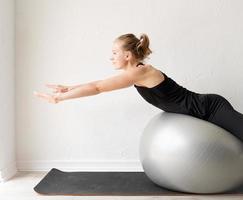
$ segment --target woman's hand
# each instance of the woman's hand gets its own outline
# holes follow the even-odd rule
[[[60,98],[58,97],[60,97],[60,93],[52,95],[50,94],[42,93],[34,91],[34,95],[38,97],[43,98],[43,99],[48,101],[50,103],[56,104],[60,102]]]
[[[57,93],[55,94],[48,94],[34,91],[34,95],[48,101],[49,103],[53,103],[55,104],[60,102],[61,100],[60,95],[61,97],[61,93],[65,93],[71,90],[73,88],[70,86],[59,85],[51,84],[46,84],[47,87],[53,89],[53,93]]]
[[[67,92],[73,88],[70,86],[57,85],[53,84],[46,84],[47,87],[53,89],[54,89],[53,93],[63,93]]]

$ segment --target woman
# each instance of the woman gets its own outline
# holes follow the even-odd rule
[[[163,72],[148,64],[143,64],[144,59],[152,52],[149,47],[149,39],[146,34],[142,34],[139,39],[133,34],[124,34],[115,39],[112,50],[113,55],[111,59],[113,65],[118,69],[122,69],[124,71],[120,74],[109,78],[75,86],[70,86],[54,85],[48,84],[47,87],[54,89],[54,94],[51,95],[37,92],[33,93],[37,96],[46,100],[51,103],[58,103],[65,100],[75,98],[99,94],[100,93],[125,88],[133,85],[144,99],[151,104],[167,112],[187,114],[211,122],[227,130],[243,141],[243,114],[237,112],[229,102],[223,97],[217,94],[200,94],[189,90],[181,86]]]

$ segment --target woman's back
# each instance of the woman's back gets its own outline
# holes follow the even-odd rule
[[[142,97],[148,102],[153,105],[165,111],[170,112],[186,114],[192,115],[202,119],[207,119],[210,113],[208,111],[207,107],[209,106],[205,105],[206,101],[206,95],[197,93],[189,90],[186,88],[180,85],[175,81],[171,78],[166,75],[165,73],[150,66],[149,66],[146,73],[147,79],[145,78],[142,84],[134,84],[134,86]]]

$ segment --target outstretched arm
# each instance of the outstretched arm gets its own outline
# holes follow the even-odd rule
[[[103,80],[100,80],[80,85],[67,92],[63,93],[60,93],[56,95],[50,95],[42,93],[35,93],[36,96],[43,98],[47,100],[52,103],[57,103],[61,101],[76,98],[87,96],[95,95],[104,92],[125,88],[131,86],[142,76],[143,72],[144,71],[136,69],[128,72],[124,72],[119,75],[114,76]]]
[[[127,74],[126,73],[119,75],[115,76],[102,80],[100,80],[81,85],[73,89],[66,93],[61,94],[59,98],[61,101],[64,100],[75,98],[77,98],[87,96],[96,95],[103,92],[106,92],[119,89],[128,87],[134,84],[134,79],[130,76]]]

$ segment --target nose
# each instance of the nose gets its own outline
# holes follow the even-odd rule
[[[110,60],[113,61],[114,60],[113,57],[110,57]]]

